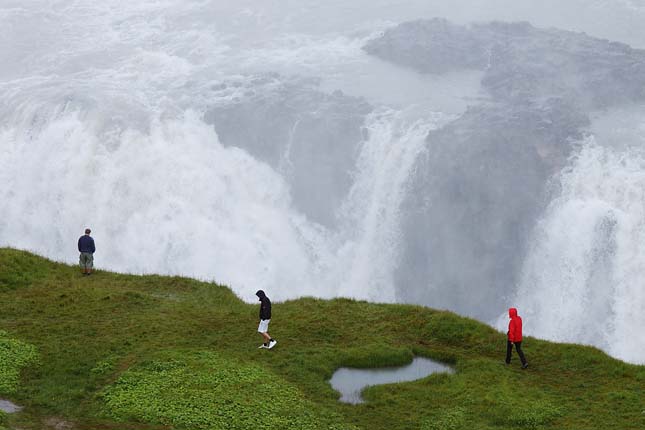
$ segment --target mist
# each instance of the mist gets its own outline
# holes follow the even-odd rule
[[[59,261],[76,263],[75,239],[89,226],[97,242],[97,263],[100,268],[131,273],[179,274],[228,284],[243,300],[253,300],[256,289],[265,289],[277,301],[304,296],[356,298],[379,302],[416,303],[469,315],[502,328],[507,307],[518,306],[530,335],[593,344],[624,360],[644,363],[645,338],[628,327],[644,326],[645,298],[638,286],[645,269],[642,246],[644,109],[645,2],[633,0],[595,1],[309,1],[117,1],[3,1],[0,10],[0,245],[26,249]]]

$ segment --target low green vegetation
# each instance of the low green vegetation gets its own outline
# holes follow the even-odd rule
[[[237,429],[426,429],[645,429],[645,367],[622,363],[591,347],[557,344],[526,337],[524,347],[531,366],[523,372],[516,359],[511,366],[504,366],[505,336],[482,323],[447,312],[416,306],[373,304],[345,299],[323,300],[307,298],[275,304],[271,332],[280,341],[273,350],[258,350],[257,305],[243,303],[226,287],[175,277],[121,275],[101,271],[83,278],[76,267],[55,263],[20,251],[0,248],[0,396],[25,407],[20,413],[0,415],[0,429],[176,429],[180,430]],[[364,392],[364,405],[342,405],[327,381],[338,366],[377,367],[408,364],[416,354],[452,364],[455,374],[436,374],[414,382],[368,387]]]
[[[7,416],[7,415],[4,411],[0,410],[0,430],[4,430],[6,428],[2,425],[6,422]]]
[[[226,358],[213,352],[196,352],[187,350],[160,354],[156,360],[142,363],[124,372],[114,384],[108,387],[102,395],[107,415],[117,420],[131,420],[172,425],[182,428],[207,429],[294,429],[341,428],[339,417],[318,412],[316,405],[306,400],[297,387],[260,366]]]
[[[466,410],[462,407],[458,406],[452,409],[445,410],[438,416],[433,419],[426,420],[421,428],[424,430],[458,430],[466,427],[467,421]]]
[[[20,371],[25,367],[35,364],[37,361],[37,353],[35,347],[15,339],[10,338],[6,331],[0,330],[0,393],[5,394],[11,394],[15,392],[18,386]]]

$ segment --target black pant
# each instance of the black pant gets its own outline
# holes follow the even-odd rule
[[[522,363],[522,365],[526,365],[526,360],[523,352],[521,348],[521,342],[514,342],[516,349]],[[506,363],[510,364],[511,360],[511,356],[513,345],[514,344],[507,340],[507,344]]]

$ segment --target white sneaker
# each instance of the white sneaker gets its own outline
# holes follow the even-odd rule
[[[277,343],[277,341],[275,340],[273,340],[269,342],[269,344],[268,348],[270,349],[274,347]]]
[[[268,346],[267,345],[263,343],[264,344],[262,344],[257,348],[260,349],[267,349],[270,347]]]

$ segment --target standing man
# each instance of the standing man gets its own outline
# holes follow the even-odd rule
[[[93,239],[90,235],[91,231],[88,227],[85,230],[85,235],[81,236],[78,241],[78,249],[80,253],[79,261],[81,269],[83,270],[83,275],[87,276],[91,274],[93,266],[93,254],[95,251],[95,244]]]
[[[268,326],[270,322],[271,316],[271,303],[269,299],[265,294],[263,290],[258,290],[256,294],[261,302],[259,315],[260,321],[258,331],[262,336],[265,342],[258,348],[263,349],[270,349],[274,347],[277,341],[272,338],[268,332]]]
[[[509,308],[509,317],[510,319],[508,333],[506,360],[505,359],[507,366],[511,361],[511,355],[513,346],[514,344],[522,364],[522,369],[526,369],[528,365],[521,347],[522,339],[522,319],[517,313],[517,308]]]

